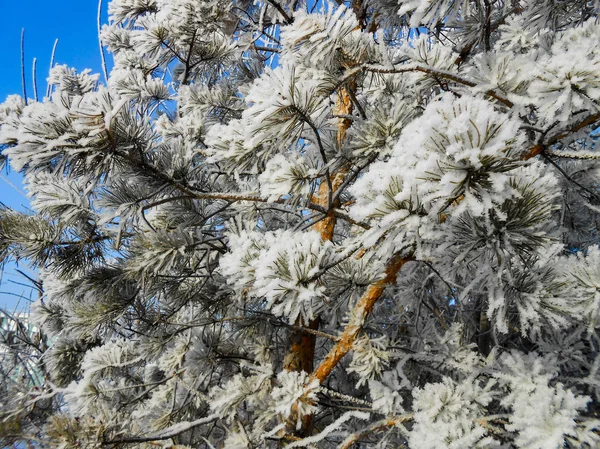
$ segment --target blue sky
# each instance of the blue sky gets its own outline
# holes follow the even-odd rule
[[[101,62],[98,43],[97,24],[97,12],[98,4],[96,0],[19,0],[15,1],[1,0],[0,5],[0,40],[2,44],[0,55],[3,65],[0,75],[0,103],[10,94],[22,94],[21,73],[21,57],[20,48],[21,30],[25,28],[25,69],[28,97],[33,98],[32,70],[33,58],[37,58],[37,85],[40,98],[44,95],[52,50],[55,39],[59,39],[55,59],[56,64],[66,64],[79,70],[89,68],[96,73],[101,72]],[[15,271],[15,265],[6,266],[0,289],[0,307],[15,308],[19,300],[18,295],[30,296],[30,289],[19,284],[27,281]],[[18,173],[2,171],[0,179],[0,201],[9,206],[20,210],[27,209],[28,203],[21,184],[21,178]],[[103,23],[107,22],[106,5],[108,0],[104,0],[102,19]],[[27,301],[21,300],[19,308],[26,307]]]

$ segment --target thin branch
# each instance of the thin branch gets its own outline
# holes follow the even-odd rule
[[[293,442],[285,447],[287,448],[306,447],[311,444],[317,443],[339,428],[343,424],[347,421],[353,418],[366,420],[370,418],[370,414],[362,411],[352,410],[344,414],[332,423],[327,426],[319,433]]]
[[[54,65],[55,58],[57,47],[59,41],[60,40],[56,39],[55,40],[52,51],[50,60],[50,64],[49,71],[51,71]],[[50,98],[52,86],[48,83],[47,89],[46,92],[46,97]]]
[[[137,443],[166,440],[172,438],[199,426],[204,425],[219,419],[219,415],[214,414],[194,421],[178,423],[155,434],[145,437],[127,437],[106,441],[101,444],[106,445],[113,445],[133,443]]]
[[[25,273],[25,272],[19,269],[15,269],[15,271],[16,271],[31,282],[36,290],[37,290],[41,293],[43,293],[43,289],[42,282],[33,278]]]
[[[447,280],[446,281],[439,271],[435,268],[434,268],[432,264],[427,261],[423,260],[419,260],[428,267],[429,267],[432,272],[445,284],[449,291],[452,296],[453,296],[454,290]]]
[[[315,336],[325,338],[334,341],[339,341],[339,338],[330,334],[314,329],[308,327],[295,324],[291,325],[280,320],[278,322],[282,325],[290,328],[297,331],[304,333],[315,335]]]
[[[24,47],[25,35],[25,30],[26,29],[22,28],[20,45],[21,59],[21,63],[22,91],[25,104],[26,106],[28,103],[26,86],[25,67],[25,51]]]
[[[285,21],[286,24],[290,24],[294,21],[293,20],[286,12],[280,4],[274,0],[267,0],[283,17]]]
[[[586,193],[587,193],[588,197],[586,198],[588,201],[592,199],[598,199],[599,197],[597,193],[595,193],[577,181],[563,169],[553,160],[545,152],[541,152],[542,155],[546,161],[547,161],[558,171],[570,182]]]
[[[468,87],[476,87],[477,83],[450,72],[419,64],[412,64],[396,68],[396,67],[375,66],[375,65],[366,64],[361,66],[363,70],[376,73],[391,74],[414,72],[420,72],[452,81],[458,84],[464,85]],[[514,105],[511,101],[502,94],[492,89],[483,92],[483,93],[510,108]],[[355,73],[355,68],[349,73],[352,77]]]
[[[370,230],[371,226],[363,222],[356,221],[350,217],[347,213],[342,211],[339,209],[335,209],[332,211],[333,215],[337,218],[340,218],[344,220],[350,224],[353,225],[360,227],[366,230]],[[311,203],[310,206],[311,209],[320,210],[315,207],[315,206],[317,206]]]
[[[329,197],[331,198],[333,191],[333,187],[331,181],[331,177],[328,165],[328,161],[322,141],[318,130],[316,126],[308,116],[299,108],[296,105],[292,105],[292,107],[299,115],[302,120],[310,127],[313,132],[315,136],[321,157],[324,164],[327,167],[326,170],[325,176],[329,191]],[[329,200],[327,209],[330,208],[332,203]]]
[[[371,433],[395,427],[405,422],[411,421],[413,418],[413,414],[407,414],[381,420],[374,423],[356,433],[350,435],[339,445],[337,449],[348,449],[362,438]]]
[[[551,146],[573,133],[577,132],[586,127],[594,124],[600,120],[600,112],[598,113],[591,114],[580,120],[570,122],[568,126],[561,130],[555,131],[555,133],[549,135],[545,141],[529,148],[522,156],[522,160],[526,160],[541,154],[546,148]]]
[[[183,85],[187,85],[188,84],[189,76],[189,72],[191,68],[192,68],[190,64],[193,51],[194,44],[196,39],[197,29],[195,29],[192,35],[187,57],[186,57],[184,74],[182,80],[181,84]]]
[[[189,195],[180,195],[182,196],[177,196],[164,198],[145,205],[142,208],[142,212],[146,212],[145,211],[154,207],[174,201],[189,199],[194,199],[194,197]]]
[[[348,185],[352,183],[361,172],[377,159],[378,153],[374,153],[374,154],[370,156],[364,164],[356,168],[350,175],[345,178],[343,182],[340,186],[336,191],[333,197],[333,201],[335,202],[343,192]]]
[[[276,53],[280,53],[281,51],[280,49],[256,45],[257,44],[253,44],[253,49],[257,51],[269,52]]]
[[[302,220],[292,229],[295,231],[300,231],[300,232],[313,226],[325,219],[327,215],[321,212],[314,212],[302,218]]]
[[[196,199],[220,199],[233,202],[240,201],[244,201],[268,203],[287,204],[286,200],[282,199],[274,200],[269,200],[256,195],[249,194],[231,193],[212,192],[212,193],[199,192],[171,178],[154,167],[142,161],[135,160],[124,154],[119,155],[133,163],[140,163],[146,169],[150,171],[159,178],[178,190]],[[311,202],[304,206],[305,208],[327,214],[331,212],[335,217],[344,219],[351,224],[369,230],[370,226],[367,224],[353,220],[347,213],[338,209],[330,210],[330,209]]]
[[[38,97],[37,82],[37,58],[33,57],[32,72],[32,81],[34,93],[34,98],[37,103],[39,101]]]
[[[105,56],[102,42],[101,37],[101,28],[102,26],[101,19],[103,3],[103,0],[99,0],[98,3],[97,19],[98,37],[99,45],[103,74],[106,82],[108,82],[108,73]]]
[[[346,90],[352,101],[354,105],[357,109],[361,118],[364,120],[368,119],[365,111],[362,106],[358,100],[354,91],[355,90],[348,88],[350,89],[346,89]]]
[[[310,283],[315,281],[318,279],[329,270],[333,268],[348,259],[362,247],[359,245],[354,246],[356,247],[351,247],[346,250],[342,252],[342,255],[332,262],[323,267],[316,273],[308,279],[307,278],[306,283]]]

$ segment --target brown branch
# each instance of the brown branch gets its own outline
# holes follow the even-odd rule
[[[124,154],[119,154],[119,156],[134,164],[141,164],[142,168],[149,171],[159,179],[179,191],[194,199],[218,199],[232,202],[243,201],[282,204],[286,204],[286,200],[282,199],[273,200],[269,200],[256,195],[240,193],[214,192],[200,192],[181,183],[173,179],[159,170],[155,167],[143,161],[136,160],[128,155]],[[329,208],[320,204],[310,202],[304,208],[327,214],[330,214],[337,218],[340,218],[354,225],[369,231],[370,226],[365,223],[355,221],[347,214],[339,209]]]
[[[538,144],[532,147],[522,155],[522,159],[525,160],[529,159],[541,154],[544,150],[546,148],[556,143],[569,135],[595,123],[600,121],[600,113],[596,113],[590,115],[579,121],[574,122],[565,128],[549,136],[546,141]]]
[[[338,342],[330,351],[315,371],[311,374],[311,379],[317,379],[320,383],[324,382],[334,368],[345,355],[352,350],[354,342],[358,336],[364,322],[373,309],[374,305],[381,296],[387,286],[395,283],[397,274],[404,264],[415,259],[413,256],[404,257],[399,254],[395,254],[387,264],[384,277],[369,286],[355,307],[353,313],[350,323],[346,326]]]
[[[384,419],[376,422],[356,433],[350,435],[339,445],[337,449],[349,449],[362,438],[371,433],[376,432],[397,426],[399,424],[413,420],[413,414],[408,414]]]
[[[469,87],[476,87],[477,83],[450,72],[433,68],[433,67],[416,64],[412,64],[397,68],[390,68],[383,66],[380,67],[371,65],[366,65],[362,66],[363,69],[370,72],[388,74],[394,74],[412,72],[421,72],[451,81]],[[483,92],[483,93],[510,108],[514,105],[510,100],[500,93],[492,89]],[[354,69],[350,74],[354,76]]]
[[[316,341],[316,337],[321,319],[318,317],[308,323],[309,333],[298,319],[290,336],[290,347],[284,359],[284,369],[288,371],[303,371],[308,373],[313,372]],[[332,241],[337,219],[340,215],[335,209],[339,202],[332,197],[343,184],[348,169],[343,168],[332,174],[327,169],[325,182],[321,182],[317,193],[313,196],[311,204],[324,209],[325,216],[314,225],[314,229],[318,232],[323,240]],[[338,92],[334,114],[345,116],[352,114],[353,105],[349,90],[356,87],[354,83],[349,83],[348,87],[341,88]],[[297,436],[306,437],[312,433],[313,414],[302,417],[302,427],[298,430],[289,429],[289,433],[293,433]],[[353,122],[345,118],[340,118],[338,122],[337,142],[339,147],[345,142],[347,131]],[[318,131],[309,118],[304,116],[303,112],[299,110],[305,122],[309,124],[316,136],[324,164],[328,164]],[[295,416],[288,422],[292,423],[296,421]],[[298,412],[293,409],[293,416]]]

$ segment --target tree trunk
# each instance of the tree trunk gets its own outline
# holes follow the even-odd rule
[[[284,369],[291,371],[312,373],[314,366],[316,335],[305,331],[303,327],[313,330],[318,330],[320,322],[319,316],[307,324],[298,319],[290,335],[289,349],[284,360]],[[322,240],[333,240],[336,222],[336,218],[333,213],[334,209],[339,206],[339,200],[329,205],[329,199],[341,186],[347,173],[347,168],[343,168],[331,174],[329,181],[323,180],[320,185],[318,191],[312,198],[312,202],[329,209],[327,215],[314,225],[314,230],[320,233]],[[350,115],[353,110],[352,100],[348,89],[356,89],[352,82],[349,87],[342,87],[337,95],[335,115]],[[288,429],[294,436],[305,437],[312,434],[312,427],[313,415],[306,415],[302,421],[302,426],[299,430],[293,429]],[[351,120],[344,118],[339,118],[338,123],[337,143],[339,148],[344,143],[348,130],[351,125]],[[293,415],[289,422],[294,424],[296,420]]]

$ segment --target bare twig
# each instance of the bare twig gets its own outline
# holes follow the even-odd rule
[[[98,35],[99,47],[100,51],[101,61],[103,72],[104,77],[106,82],[108,82],[108,73],[105,56],[102,42],[101,37],[101,25],[102,27],[101,19],[103,3],[103,0],[99,0],[98,3],[97,21]]]
[[[37,67],[37,58],[33,57],[32,72],[32,81],[34,94],[34,98],[36,102],[40,100],[38,98],[37,81],[37,75],[36,71]]]
[[[25,30],[23,27],[21,34],[20,48],[21,56],[21,65],[22,87],[22,91],[25,104],[26,106],[28,103],[26,86],[25,67],[25,51],[24,47],[25,35]]]
[[[55,58],[57,47],[59,41],[60,40],[56,39],[55,40],[52,51],[50,61],[49,71],[51,71],[54,65]],[[46,92],[46,97],[50,97],[52,88],[51,84],[48,84]]]

